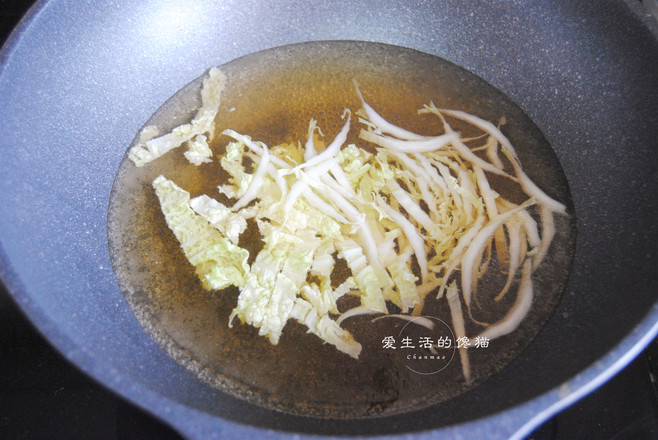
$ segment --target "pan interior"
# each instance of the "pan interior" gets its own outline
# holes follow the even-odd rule
[[[237,321],[229,328],[229,316],[237,300],[237,288],[214,293],[203,289],[165,222],[150,182],[161,173],[195,196],[215,193],[221,171],[218,161],[197,167],[188,164],[181,151],[174,151],[139,169],[126,156],[119,167],[110,200],[108,227],[111,258],[119,287],[144,329],[175,359],[211,386],[258,405],[298,415],[337,418],[357,418],[397,414],[437,404],[473,388],[504,367],[530,344],[553,312],[566,285],[574,251],[575,221],[572,215],[556,217],[557,232],[547,256],[533,276],[535,296],[532,310],[514,334],[492,341],[486,349],[471,351],[472,383],[465,383],[458,356],[451,350],[440,369],[409,363],[407,355],[417,353],[383,349],[382,339],[407,333],[415,340],[422,334],[394,319],[371,322],[367,316],[346,320],[344,325],[364,347],[358,360],[349,358],[290,320],[277,347],[272,345],[253,328]],[[432,101],[440,107],[463,110],[490,121],[507,120],[501,129],[514,145],[527,174],[549,195],[573,209],[566,179],[557,158],[538,127],[513,102],[483,80],[445,60],[413,50],[375,43],[351,42],[314,42],[276,48],[241,58],[220,67],[228,79],[217,120],[216,134],[228,127],[271,145],[305,139],[310,118],[315,118],[327,138],[332,138],[342,125],[341,115],[346,107],[356,111],[361,105],[351,80],[356,79],[368,102],[385,118],[414,132],[431,132],[435,119],[418,117],[417,110]],[[199,104],[200,78],[177,93],[156,112],[146,125],[156,125],[164,132],[190,120]],[[514,299],[514,294],[499,303],[484,300],[481,319],[501,318]],[[445,301],[431,301],[422,313],[450,325],[450,314]],[[490,279],[483,288],[482,298],[493,297],[485,292],[499,290],[501,280]],[[210,146],[219,154],[229,140],[217,135]],[[478,334],[477,326],[467,323],[467,334]],[[522,196],[502,187],[512,201]]]

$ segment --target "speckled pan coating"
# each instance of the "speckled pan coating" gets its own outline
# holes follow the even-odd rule
[[[656,233],[658,176],[656,154],[658,134],[658,46],[654,27],[637,7],[618,1],[579,2],[565,1],[274,2],[102,2],[53,0],[38,3],[3,49],[0,58],[0,274],[24,311],[59,350],[102,383],[163,418],[190,438],[283,438],[287,432],[333,434],[388,434],[393,436],[487,438],[521,437],[540,422],[600,384],[629,362],[658,333],[656,297]],[[135,132],[162,102],[209,67],[264,48],[304,41],[334,39],[376,41],[409,47],[442,57],[472,71],[508,95],[535,121],[556,151],[570,183],[578,224],[578,239],[574,267],[563,301],[541,335],[514,364],[473,392],[426,411],[372,421],[338,422],[294,417],[253,407],[209,388],[171,360],[146,336],[117,289],[108,257],[105,227],[109,194],[116,169]]]

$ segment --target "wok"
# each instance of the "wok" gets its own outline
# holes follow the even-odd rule
[[[4,283],[30,319],[66,357],[103,384],[162,418],[189,438],[260,437],[279,438],[288,434],[387,435],[415,434],[418,438],[468,436],[494,438],[521,437],[554,413],[596,388],[630,361],[658,333],[658,307],[656,303],[656,141],[658,133],[658,47],[655,28],[635,5],[611,0],[589,5],[567,2],[483,3],[441,2],[390,2],[383,8],[379,2],[308,4],[230,2],[183,8],[171,1],[138,6],[124,1],[105,6],[89,2],[38,2],[2,49],[0,79],[0,155],[0,269]],[[338,420],[297,417],[255,407],[209,387],[167,356],[144,332],[117,289],[107,250],[105,223],[110,190],[119,162],[137,130],[163,101],[209,67],[265,48],[303,41],[332,39],[376,41],[412,48],[440,56],[482,77],[516,102],[541,129],[560,159],[571,189],[578,232],[573,268],[562,301],[544,329],[520,357],[487,382],[468,393],[423,411],[372,420]]]

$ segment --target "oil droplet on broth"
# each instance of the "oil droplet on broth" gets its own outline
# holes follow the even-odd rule
[[[277,347],[258,335],[258,330],[237,322],[229,329],[228,318],[237,301],[238,289],[215,292],[204,291],[163,217],[150,182],[161,173],[195,196],[206,193],[226,203],[216,188],[226,177],[216,157],[212,163],[196,167],[187,163],[180,148],[139,169],[125,157],[118,171],[110,201],[108,228],[111,257],[119,287],[145,330],[177,361],[211,385],[256,404],[291,413],[321,417],[353,418],[387,415],[411,411],[447,400],[486,380],[520,354],[542,328],[558,302],[570,271],[575,239],[574,219],[568,216],[556,218],[557,233],[547,257],[534,275],[536,300],[533,309],[516,332],[471,355],[472,384],[464,381],[458,359],[435,375],[419,375],[408,368],[403,359],[382,348],[382,338],[399,334],[403,324],[390,318],[372,323],[368,317],[354,317],[343,324],[364,347],[357,361],[323,343],[297,323],[289,321]],[[310,118],[315,118],[329,142],[345,123],[340,117],[346,107],[355,112],[361,105],[351,80],[356,79],[366,99],[384,118],[406,129],[428,135],[442,132],[434,117],[419,117],[416,111],[432,101],[440,107],[463,110],[494,122],[505,116],[504,132],[515,146],[526,173],[553,198],[571,205],[567,182],[553,151],[532,121],[504,95],[479,78],[443,59],[408,49],[373,43],[349,42],[317,42],[276,48],[241,58],[221,67],[228,79],[216,121],[216,134],[229,127],[272,146],[285,142],[305,142]],[[147,125],[156,125],[164,132],[191,119],[199,105],[200,79],[178,92],[155,113]],[[450,323],[448,305],[436,301],[423,312]],[[253,251],[260,246],[257,231],[249,233],[240,241]],[[217,134],[211,145],[216,156],[221,154],[229,139]],[[511,303],[489,304],[499,315]],[[357,142],[358,129],[352,128],[347,143]],[[493,290],[501,280],[491,280]],[[511,199],[520,197],[508,190]],[[456,123],[457,130],[469,130]],[[467,328],[473,335],[478,328]]]

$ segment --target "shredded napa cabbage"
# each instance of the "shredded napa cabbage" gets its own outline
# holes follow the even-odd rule
[[[342,323],[360,314],[419,315],[427,299],[438,300],[446,295],[457,335],[466,336],[461,300],[472,322],[481,324],[472,314],[471,300],[494,255],[507,280],[495,301],[516,286],[518,306],[485,335],[498,336],[517,327],[532,303],[531,273],[546,253],[554,232],[553,213],[564,213],[564,206],[546,195],[524,174],[512,145],[494,125],[459,111],[439,110],[432,102],[418,112],[433,116],[444,134],[436,136],[418,135],[382,119],[357,90],[363,106],[358,143],[345,145],[350,126],[350,111],[342,129],[331,142],[321,143],[317,136],[324,136],[314,119],[310,122],[306,141],[271,146],[229,129],[221,134],[230,138],[218,163],[228,177],[218,187],[219,195],[230,201],[222,204],[212,195],[202,195],[190,200],[191,195],[160,175],[153,183],[163,214],[205,288],[217,290],[233,284],[241,289],[231,319],[259,328],[259,333],[277,345],[290,318],[305,325],[309,332],[354,358],[359,356],[362,347]],[[130,154],[138,167],[185,142],[190,147],[185,156],[196,165],[207,162],[213,154],[207,141],[213,137],[213,123],[225,77],[214,68],[204,83],[201,109],[194,120],[161,137],[154,127],[145,127],[140,142]],[[503,198],[490,184],[487,176],[493,173],[519,186],[529,199],[519,205]],[[248,266],[248,251],[238,246],[250,220],[261,234],[262,248]],[[446,115],[471,124],[484,134],[465,140],[449,126]],[[359,297],[360,305],[341,312],[340,299],[347,295]],[[542,228],[526,208],[535,204],[539,207]],[[467,350],[460,351],[466,377],[468,368]],[[340,278],[335,271],[341,264],[350,272]],[[482,144],[473,148],[465,144],[481,138]],[[498,148],[509,161],[503,164]]]
[[[129,158],[138,166],[142,166],[154,160],[173,149],[187,143],[189,149],[185,154],[186,158],[195,165],[211,161],[212,153],[208,145],[207,141],[213,137],[214,131],[214,120],[220,105],[220,97],[226,82],[226,76],[219,68],[212,68],[203,81],[201,97],[202,105],[191,122],[174,128],[171,132],[161,136],[157,136],[152,126],[145,127],[145,135],[140,136],[140,141],[129,152]]]
[[[212,198],[206,195],[202,195],[195,198],[190,201],[190,207],[198,214],[208,221],[214,227],[226,236],[233,244],[237,245],[241,234],[245,231],[247,224],[246,220],[242,215],[235,213],[229,208]]]
[[[214,290],[221,289],[232,285],[240,287],[245,285],[246,277],[249,272],[247,261],[249,255],[248,251],[237,246],[200,216],[196,214],[190,205],[190,194],[163,176],[159,176],[152,182],[166,221],[180,243],[187,259],[195,268],[197,274],[205,288]]]

